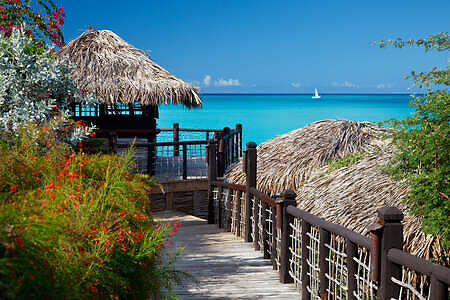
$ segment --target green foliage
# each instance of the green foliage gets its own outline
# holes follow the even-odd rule
[[[351,154],[347,155],[340,159],[327,161],[327,163],[330,167],[327,171],[327,173],[330,173],[335,170],[345,167],[351,166],[364,157],[365,153],[363,152],[358,152]]]
[[[146,175],[129,173],[134,166],[130,152],[123,156],[74,152],[70,146],[57,140],[52,132],[38,128],[34,123],[22,128],[17,136],[7,141],[0,141],[0,299],[25,299],[32,295],[34,299],[120,299],[146,299],[147,295],[154,299],[164,297],[163,290],[180,280],[180,273],[173,269],[173,260],[163,258],[163,250],[178,229],[178,224],[164,226],[156,225],[146,212],[148,201],[148,191],[157,183]]]
[[[410,105],[416,108],[412,116],[402,120],[389,120],[387,124],[398,129],[393,135],[393,141],[397,149],[394,158],[387,167],[388,172],[396,179],[405,179],[411,188],[408,200],[414,214],[423,215],[423,228],[425,232],[441,236],[445,248],[450,248],[450,202],[449,198],[450,168],[450,106],[448,90],[449,80],[449,67],[442,69],[434,68],[429,72],[412,73],[407,78],[411,79],[417,87],[426,88],[426,94],[422,96],[413,96]],[[424,47],[426,51],[449,51],[449,33],[441,33],[424,39],[404,41],[400,39],[379,43],[381,47],[391,44],[399,48],[410,46]]]

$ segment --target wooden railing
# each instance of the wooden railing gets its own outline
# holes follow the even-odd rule
[[[223,176],[225,170],[242,157],[242,126],[238,123],[234,129],[226,127],[223,129],[204,129],[180,128],[178,123],[174,123],[173,128],[162,128],[157,130],[156,142],[134,142],[135,149],[146,149],[145,153],[140,156],[146,161],[147,173],[152,175],[163,181],[180,179],[195,178],[207,178],[207,155],[204,147],[210,142],[216,147],[216,158],[218,165],[218,176]],[[119,153],[121,149],[130,147],[130,142],[122,143],[117,142],[117,139],[112,139],[113,151]]]
[[[402,212],[394,207],[383,207],[378,210],[378,221],[370,227],[370,238],[318,217],[296,207],[296,194],[290,190],[284,191],[281,195],[269,196],[256,189],[256,143],[248,143],[243,165],[246,175],[246,185],[238,185],[217,180],[217,161],[216,148],[210,142],[208,150],[209,209],[208,222],[217,224],[248,242],[252,242],[255,251],[261,251],[265,259],[271,259],[273,268],[279,270],[280,281],[284,283],[294,283],[303,299],[432,299],[440,300],[449,299],[450,269],[402,252],[403,240]]]

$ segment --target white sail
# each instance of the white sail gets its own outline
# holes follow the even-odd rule
[[[315,88],[315,95],[311,97],[314,99],[319,99],[320,97],[318,93],[317,88]]]

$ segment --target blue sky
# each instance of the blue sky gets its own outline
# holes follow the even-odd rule
[[[203,93],[311,93],[316,86],[321,93],[407,93],[411,83],[403,78],[412,70],[425,71],[434,66],[447,66],[449,61],[449,55],[445,53],[425,53],[420,49],[380,49],[372,43],[380,39],[422,37],[444,31],[450,31],[450,0],[426,1],[404,0],[352,1],[336,1],[305,0],[289,1],[215,0],[117,1],[55,0],[56,5],[63,7],[67,15],[63,31],[66,42],[77,37],[90,25],[98,29],[110,29],[135,47],[147,50],[153,60],[175,75],[189,82],[197,84]]]

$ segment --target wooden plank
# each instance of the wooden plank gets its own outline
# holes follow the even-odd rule
[[[174,291],[180,299],[300,299],[300,295],[296,290],[293,284],[281,284],[278,279],[278,272],[273,270],[271,261],[263,259],[263,254],[252,249],[251,244],[245,243],[242,239],[231,234],[213,224],[207,224],[207,221],[179,212],[171,212],[167,211],[154,214],[155,220],[162,223],[178,223],[182,224],[174,239],[174,246],[166,248],[170,251],[175,251],[176,247],[185,247],[183,252],[176,264],[176,268],[186,271],[193,276],[194,281],[186,282],[176,287]]]

